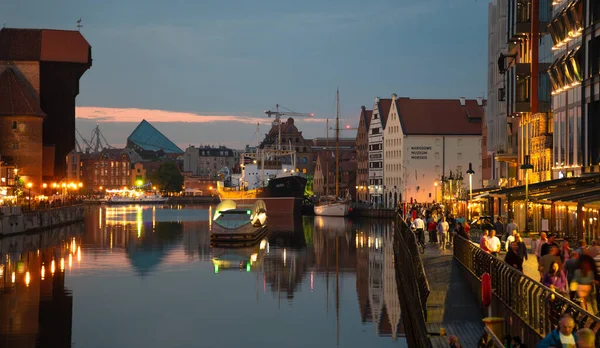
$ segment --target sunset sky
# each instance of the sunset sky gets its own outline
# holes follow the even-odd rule
[[[76,21],[82,17],[82,33],[92,46],[93,66],[82,78],[77,104],[78,128],[87,138],[97,122],[111,145],[120,145],[144,117],[181,147],[191,144],[221,144],[238,148],[255,142],[256,121],[261,123],[261,139],[271,121],[263,112],[278,103],[298,112],[313,112],[317,120],[297,119],[297,125],[308,137],[325,136],[324,118],[335,117],[335,89],[340,87],[343,123],[356,125],[361,104],[371,108],[374,96],[389,97],[392,93],[413,98],[473,98],[484,95],[486,90],[487,38],[487,0],[371,0],[292,1],[286,0],[229,1],[207,0],[115,0],[93,1],[67,0],[9,0],[3,3],[0,20],[6,27],[76,29]]]

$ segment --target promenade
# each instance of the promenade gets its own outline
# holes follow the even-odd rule
[[[433,347],[447,347],[448,335],[456,335],[463,347],[476,347],[478,339],[483,335],[484,329],[480,306],[475,296],[464,296],[472,293],[465,281],[459,264],[454,260],[452,250],[441,251],[437,246],[428,245],[422,257],[424,267],[431,291],[427,301],[427,316],[426,326]],[[445,331],[446,336],[438,336],[442,327]]]

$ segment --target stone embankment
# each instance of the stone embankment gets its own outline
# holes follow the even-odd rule
[[[82,203],[78,205],[73,205],[26,212],[24,212],[18,207],[0,207],[0,237],[14,234],[37,231],[54,228],[83,220],[84,216],[84,207]]]

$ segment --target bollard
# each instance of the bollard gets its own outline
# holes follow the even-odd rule
[[[496,317],[487,317],[483,319],[482,320],[487,328],[495,335],[498,340],[501,340],[503,336],[504,332],[504,318]]]

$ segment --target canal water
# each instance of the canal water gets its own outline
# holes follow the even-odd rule
[[[0,347],[148,347],[405,347],[394,267],[391,220],[352,220],[341,218],[307,217],[300,219],[272,219],[268,236],[254,247],[236,250],[210,248],[210,235],[212,206],[91,206],[87,207],[85,222],[55,230],[0,239]]]

